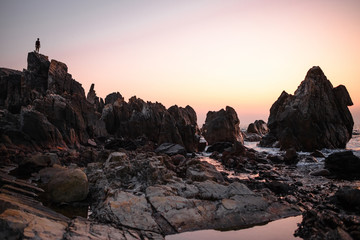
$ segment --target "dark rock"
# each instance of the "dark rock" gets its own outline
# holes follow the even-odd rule
[[[262,120],[257,120],[253,123],[249,124],[248,128],[247,129],[247,133],[253,133],[261,135],[264,135],[268,133],[269,131],[269,130],[266,123]]]
[[[178,144],[168,143],[163,143],[157,148],[155,150],[156,153],[164,153],[170,156],[177,155],[177,154],[186,155],[187,152],[186,151],[184,147]]]
[[[27,70],[25,73],[26,84],[29,88],[34,90],[43,95],[45,94],[48,88],[48,73],[50,65],[50,62],[47,56],[34,52],[30,52],[28,53],[27,62]]]
[[[230,149],[229,150],[233,147],[233,143],[227,142],[217,142],[211,145],[207,148],[206,152],[217,152],[221,153],[225,151],[226,149]]]
[[[52,153],[40,154],[42,153],[38,153],[36,154],[35,154],[29,158],[24,159],[19,165],[17,169],[17,174],[24,176],[28,176],[32,173],[38,172],[39,170],[43,168],[52,166],[55,164],[59,164],[58,156],[56,154]]]
[[[289,148],[291,149],[287,149],[284,157],[284,162],[287,164],[295,164],[299,161],[298,156],[298,155],[295,148]]]
[[[217,142],[233,142],[238,141],[243,143],[243,138],[239,126],[240,122],[238,118],[237,114],[233,108],[226,106],[226,110],[222,109],[220,111],[216,112],[211,111],[207,113],[206,119],[202,129],[202,133],[207,142],[211,145]]]
[[[37,143],[40,146],[44,148],[51,148],[59,146],[60,147],[67,147],[63,140],[62,136],[58,130],[55,126],[51,124],[45,116],[39,112],[30,108],[22,108],[20,117],[21,119],[21,130]]]
[[[346,151],[344,152],[340,152],[334,153],[329,156],[325,159],[325,168],[329,169],[330,171],[340,177],[347,178],[360,177],[360,158],[354,155],[352,151]]]
[[[326,169],[322,169],[320,170],[315,171],[311,172],[310,171],[310,175],[315,176],[327,176],[331,175],[330,171]]]
[[[138,146],[138,145],[135,141],[131,140],[120,139],[116,138],[118,139],[110,139],[106,141],[105,146],[106,149],[116,150],[116,151],[121,148],[127,150],[136,150]]]
[[[265,183],[265,186],[270,189],[270,190],[276,194],[283,195],[285,195],[293,191],[293,187],[292,187],[288,184],[276,181],[273,181]]]
[[[86,99],[89,103],[93,105],[95,110],[100,113],[101,113],[104,107],[104,103],[102,99],[100,101],[99,96],[98,98],[94,89],[94,84],[92,84],[87,95]]]
[[[345,87],[340,85],[335,89],[319,67],[313,67],[308,72],[305,78],[293,95],[283,92],[275,103],[271,106],[268,124],[270,137],[261,142],[261,146],[271,146],[277,139],[281,148],[286,149],[293,147],[298,150],[307,151],[313,151],[317,149],[330,148],[345,148],[347,143],[352,136],[353,120],[348,107],[353,104]]]
[[[346,209],[350,211],[359,211],[360,209],[360,190],[349,187],[342,187],[344,188],[340,188],[336,193],[334,197],[335,198],[335,202],[340,205],[345,209]]]
[[[67,65],[63,63],[55,60],[51,60],[49,68],[48,77],[48,89],[54,93],[61,94],[65,93],[65,92],[71,95],[73,95],[77,94],[82,97],[85,98],[85,94],[84,90],[81,85],[81,84],[74,80],[70,74],[69,75]]]
[[[123,101],[124,99],[120,93],[118,92],[114,92],[110,94],[108,94],[105,98],[105,105],[109,104],[113,104],[118,100],[119,100]]]
[[[192,107],[188,106],[184,108],[175,105],[166,110],[172,115],[175,122],[175,126],[179,133],[184,146],[188,152],[199,151],[200,131],[197,124],[197,117],[196,113]]]

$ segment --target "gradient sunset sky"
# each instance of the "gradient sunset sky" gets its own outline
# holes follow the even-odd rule
[[[320,66],[334,87],[342,84],[346,86],[354,103],[350,109],[356,122],[360,122],[360,0],[354,0],[196,0],[168,0],[90,1],[0,0],[0,27],[1,33],[0,56],[0,67],[4,67],[21,70],[26,67],[27,53],[34,50],[35,39],[40,38],[41,42],[40,53],[67,64],[70,74],[81,83],[87,93],[93,82],[98,96],[103,97],[112,92],[118,91],[127,99],[135,95],[146,101],[160,102],[167,107],[176,104],[184,107],[189,104],[197,112],[199,123],[203,124],[207,112],[219,110],[231,105],[237,112],[242,125],[261,119],[267,121],[270,107],[284,90],[292,95],[312,66]]]

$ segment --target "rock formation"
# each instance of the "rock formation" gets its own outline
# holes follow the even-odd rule
[[[320,67],[313,67],[308,72],[305,79],[292,96],[284,91],[270,109],[270,115],[268,121],[268,125],[270,132],[261,142],[261,146],[273,146],[278,140],[278,146],[283,149],[287,149],[293,147],[297,150],[310,151],[325,148],[345,148],[347,143],[352,136],[352,131],[354,123],[348,107],[353,104],[348,92],[345,87],[341,85],[335,88],[326,77]]]
[[[233,142],[238,141],[243,143],[243,138],[239,126],[240,122],[237,115],[236,111],[231,107],[227,106],[226,110],[222,109],[216,112],[214,111],[209,111],[202,129],[202,133],[209,145],[211,145],[217,142]]]
[[[249,124],[248,128],[247,129],[247,133],[253,133],[261,135],[264,135],[268,133],[269,131],[269,130],[266,123],[262,120],[257,120],[253,123]]]
[[[134,139],[141,137],[145,137],[151,141],[161,144],[162,143],[172,143],[179,144],[185,147],[188,152],[197,151],[199,142],[197,121],[196,112],[189,106],[182,108],[177,106],[173,106],[167,110],[161,103],[146,102],[141,99],[134,97],[130,98],[128,102],[125,101],[119,93],[113,93],[107,96],[105,102],[108,103],[103,110],[101,119],[103,119],[106,124],[107,131],[115,136],[120,137]]]

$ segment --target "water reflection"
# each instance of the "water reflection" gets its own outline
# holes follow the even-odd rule
[[[265,225],[260,226],[256,226],[249,228],[240,230],[230,231],[204,230],[191,232],[187,232],[173,235],[166,236],[165,240],[199,240],[197,239],[216,240],[220,239],[223,240],[232,240],[236,239],[257,240],[261,239],[272,240],[282,240],[301,239],[293,235],[297,228],[297,224],[302,221],[302,216],[298,216],[294,217],[291,217],[271,222]]]

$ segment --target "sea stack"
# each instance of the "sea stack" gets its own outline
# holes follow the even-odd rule
[[[261,146],[278,146],[282,149],[288,149],[292,147],[299,151],[311,151],[326,148],[332,149],[337,148],[345,148],[348,141],[351,139],[354,122],[348,106],[354,105],[345,86],[340,85],[334,89],[331,83],[326,77],[320,67],[314,65],[307,73],[307,75],[293,95],[287,93],[283,91],[280,96],[270,109],[270,115],[268,121],[269,133],[260,143]]]

